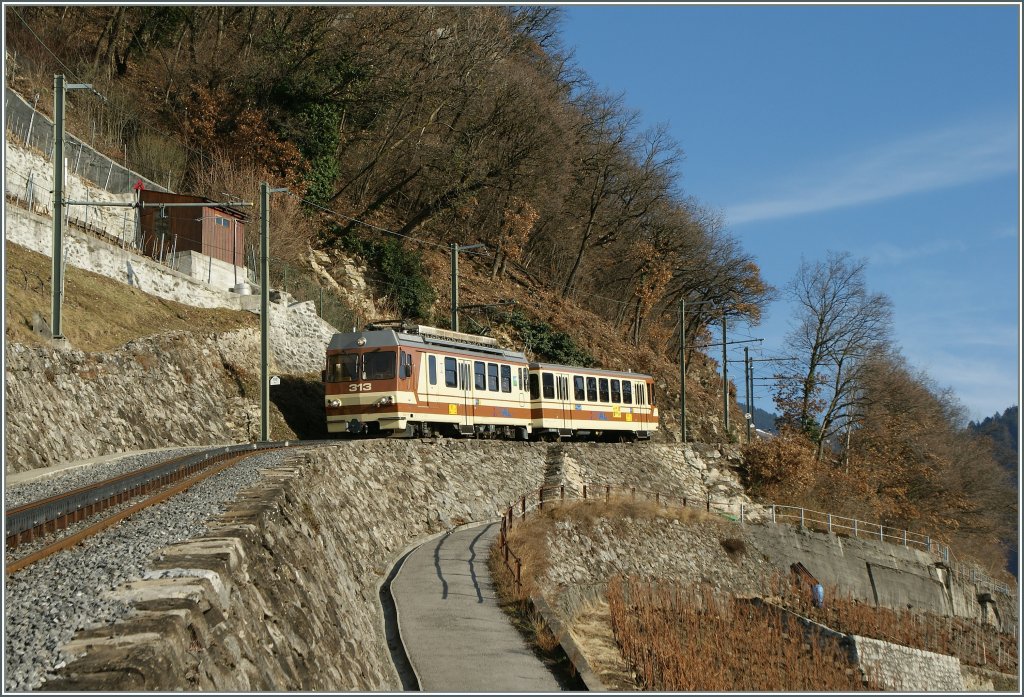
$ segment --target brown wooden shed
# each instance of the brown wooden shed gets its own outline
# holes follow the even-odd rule
[[[147,190],[140,190],[140,201],[145,204],[140,210],[140,236],[139,245],[143,253],[156,259],[168,259],[171,255],[186,251],[193,251],[238,266],[244,266],[244,213],[226,206],[217,206],[211,201],[203,197]],[[207,204],[183,207],[175,206],[160,208],[159,204],[177,204],[182,203]]]

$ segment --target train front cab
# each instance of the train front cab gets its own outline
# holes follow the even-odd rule
[[[524,356],[503,350],[487,351],[436,345],[417,335],[396,334],[390,330],[336,335],[329,346],[324,377],[327,429],[330,434],[376,434],[430,437],[434,435],[500,437],[526,439],[531,431],[530,410],[526,389],[527,364]]]
[[[658,415],[654,400],[653,379],[649,376],[634,373],[578,369],[550,364],[531,363],[530,368],[530,392],[534,438],[541,439],[573,438],[583,440],[589,439],[606,441],[621,440],[647,440],[658,424]]]
[[[402,407],[416,402],[411,354],[393,342],[388,345],[342,347],[328,350],[325,377],[325,408],[328,434],[340,433],[397,434],[406,433],[409,427],[409,416]]]

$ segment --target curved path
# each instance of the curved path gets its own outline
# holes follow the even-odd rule
[[[462,529],[425,543],[410,554],[392,584],[401,638],[423,692],[559,692],[561,688],[553,675],[534,654],[499,606],[487,563],[491,547],[499,531],[499,522]]]

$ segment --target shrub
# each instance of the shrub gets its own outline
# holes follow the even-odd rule
[[[363,258],[377,273],[378,278],[372,282],[378,293],[389,298],[397,305],[402,319],[427,318],[437,295],[428,280],[420,257],[415,250],[406,248],[401,241],[393,238],[365,238],[334,224],[329,233],[341,247]]]
[[[805,490],[813,481],[816,462],[814,447],[803,435],[785,428],[776,438],[754,441],[744,447],[744,459],[748,484],[767,494],[772,487],[785,485],[789,492]]]
[[[516,310],[507,315],[504,322],[515,330],[527,348],[540,359],[556,363],[584,367],[593,367],[597,365],[595,358],[576,344],[567,333],[556,330],[545,322],[527,317],[523,312]]]

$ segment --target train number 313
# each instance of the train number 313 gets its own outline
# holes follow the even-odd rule
[[[353,384],[349,386],[349,392],[366,392],[371,391],[371,383],[362,383],[358,384]]]

